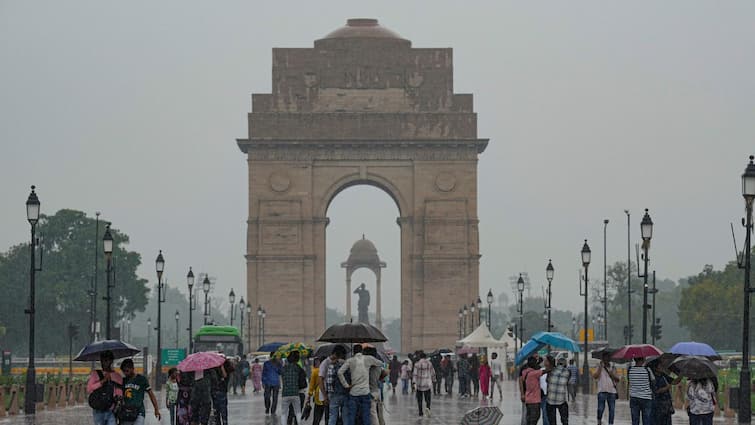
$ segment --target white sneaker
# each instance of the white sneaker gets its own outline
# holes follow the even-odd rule
[[[428,409],[426,406],[425,411],[425,413],[427,417],[430,417],[431,416],[431,412],[429,407]]]

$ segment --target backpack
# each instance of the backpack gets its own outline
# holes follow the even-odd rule
[[[338,371],[343,364],[344,363],[339,361],[330,365],[327,372],[327,382],[332,382],[332,391],[334,394],[343,395],[350,393],[346,388],[344,388],[338,376]],[[350,372],[346,372],[344,376],[349,383],[350,381]]]
[[[115,400],[114,395],[114,384],[112,381],[108,381],[99,388],[91,392],[88,397],[88,403],[91,408],[97,411],[108,411],[113,405]],[[96,370],[100,380],[104,379],[104,373],[100,370]]]

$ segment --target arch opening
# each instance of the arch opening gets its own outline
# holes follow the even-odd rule
[[[354,292],[363,282],[369,294],[369,323],[379,325],[388,338],[390,347],[399,351],[401,342],[401,231],[395,220],[400,216],[400,202],[388,189],[373,181],[354,179],[343,183],[331,192],[325,213],[329,220],[326,230],[325,316],[327,325],[349,320],[348,312],[355,323],[359,318],[359,295]]]

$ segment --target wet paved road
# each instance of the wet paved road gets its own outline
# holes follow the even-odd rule
[[[419,418],[416,409],[416,402],[414,396],[391,395],[386,397],[386,423],[392,425],[402,425],[459,424],[464,413],[487,402],[476,399],[460,399],[455,395],[451,397],[444,395],[433,397],[432,417]],[[265,415],[262,394],[239,396],[229,395],[229,425],[280,425],[279,418]],[[80,406],[50,411],[41,411],[34,417],[17,416],[8,418],[0,418],[0,425],[63,425],[92,424],[91,411],[86,407]],[[595,396],[583,396],[579,395],[575,403],[570,403],[570,424],[579,425],[593,425],[597,423],[595,415]],[[496,400],[494,404],[500,406],[505,414],[501,424],[508,425],[516,425],[520,423],[521,408],[515,391],[516,387],[512,382],[506,381],[503,402]],[[625,425],[630,423],[629,409],[627,400],[618,400],[616,425]],[[159,423],[148,406],[146,425],[169,424],[169,417],[164,417]],[[674,425],[689,424],[686,413],[677,412],[673,417]],[[736,418],[726,419],[721,416],[716,416],[714,423],[732,425],[736,423]],[[311,425],[311,419],[303,423]]]

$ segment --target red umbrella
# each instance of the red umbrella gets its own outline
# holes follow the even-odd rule
[[[627,360],[637,358],[643,358],[651,356],[659,356],[663,354],[662,351],[653,345],[649,344],[635,344],[631,345],[627,345],[620,347],[617,351],[612,354],[611,359],[614,360]]]

